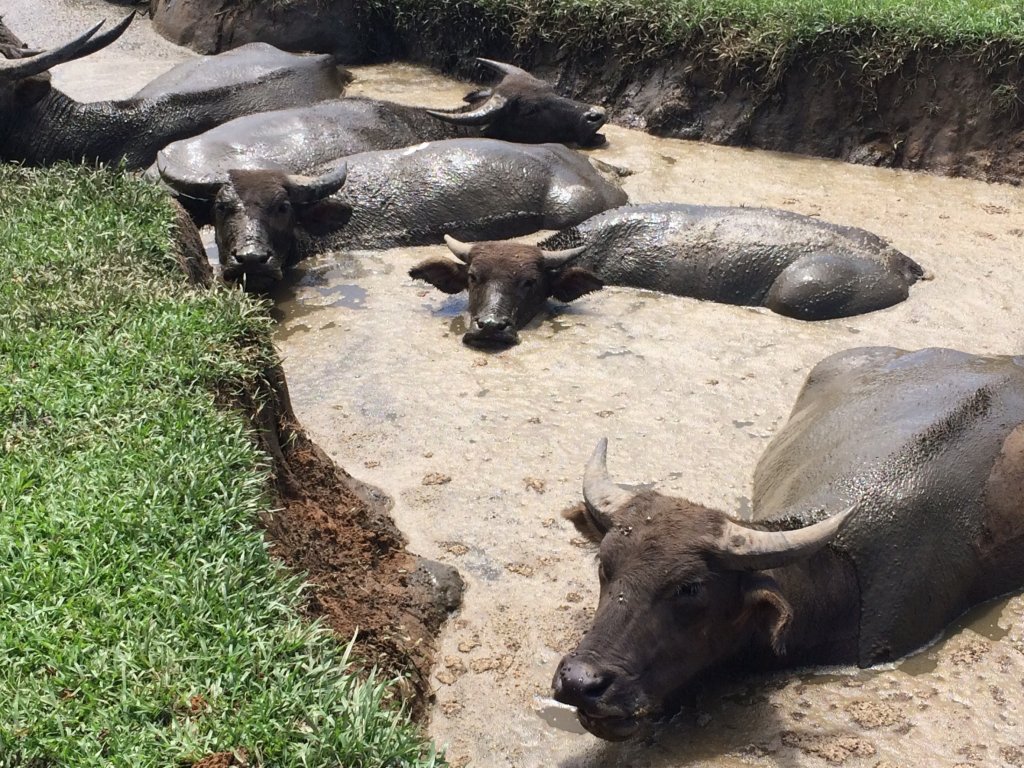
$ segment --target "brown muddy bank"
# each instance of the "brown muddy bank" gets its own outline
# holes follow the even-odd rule
[[[355,638],[356,658],[366,659],[387,677],[402,678],[399,693],[415,718],[422,718],[433,696],[429,677],[434,661],[437,634],[449,615],[460,606],[464,584],[456,568],[423,558],[406,549],[407,541],[390,516],[393,502],[383,491],[354,479],[311,440],[294,414],[283,368],[279,366],[265,372],[254,390],[225,397],[225,406],[242,409],[271,465],[271,510],[261,518],[271,552],[294,570],[304,573],[312,587],[306,605],[307,615],[330,626],[341,640]],[[180,206],[174,236],[179,267],[191,285],[209,287],[213,277],[200,235]]]
[[[556,83],[562,91],[607,107],[614,122],[661,136],[800,153],[877,166],[903,168],[1017,184],[1024,180],[1024,58],[1019,50],[990,48],[984,58],[957,50],[937,48],[896,51],[869,69],[851,52],[864,44],[864,40],[822,37],[811,50],[789,51],[781,66],[740,68],[709,55],[699,40],[667,56],[579,54],[542,43],[516,44],[510,31],[482,32],[488,26],[468,13],[440,34],[439,24],[411,31],[383,13],[371,15],[352,2],[326,3],[322,0],[294,0],[288,3],[250,3],[243,0],[151,0],[155,26],[166,37],[206,53],[258,39],[289,48],[308,48],[335,53],[344,64],[401,58],[472,78],[482,73],[469,63],[474,55],[513,61]]]
[[[304,572],[313,587],[307,605],[308,615],[330,626],[341,639],[355,637],[357,657],[367,659],[386,676],[403,677],[407,682],[401,693],[415,716],[421,718],[431,697],[430,672],[434,660],[435,640],[442,624],[461,602],[463,582],[455,568],[419,557],[406,549],[406,540],[389,515],[393,502],[383,491],[360,482],[340,467],[306,435],[292,409],[282,368],[269,372],[270,390],[265,398],[255,398],[242,404],[256,426],[260,442],[273,461],[274,511],[263,518],[271,552],[292,568]]]

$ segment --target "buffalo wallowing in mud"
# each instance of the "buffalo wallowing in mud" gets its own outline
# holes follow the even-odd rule
[[[922,646],[967,607],[1024,585],[1024,367],[1020,358],[976,356],[948,349],[903,350],[877,347],[846,350],[823,360],[811,371],[787,424],[772,441],[755,470],[752,520],[740,522],[720,511],[652,491],[631,494],[610,481],[605,462],[606,441],[600,442],[583,476],[585,504],[565,513],[583,534],[599,544],[600,599],[592,628],[561,662],[552,682],[556,700],[575,706],[580,722],[595,735],[614,741],[630,737],[650,718],[671,712],[694,679],[717,668],[768,669],[813,664],[873,664],[892,660]]]

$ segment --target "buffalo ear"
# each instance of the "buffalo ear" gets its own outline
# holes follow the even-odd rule
[[[447,259],[428,259],[410,269],[409,274],[412,278],[425,281],[442,291],[449,294],[457,294],[468,288],[468,265],[460,263]]]
[[[607,531],[590,512],[585,504],[580,503],[565,510],[561,513],[563,517],[571,522],[580,534],[593,543],[599,544]]]
[[[297,207],[297,216],[300,223],[309,233],[315,237],[325,236],[340,229],[345,226],[351,218],[353,211],[351,206],[337,199],[329,197],[310,204]]]
[[[588,293],[600,290],[604,285],[600,278],[587,270],[576,267],[569,267],[554,278],[551,294],[557,299],[564,302],[570,302]]]
[[[758,629],[765,635],[773,651],[780,656],[785,654],[785,642],[793,617],[792,607],[783,595],[774,579],[762,574],[747,576],[745,584],[745,609]]]

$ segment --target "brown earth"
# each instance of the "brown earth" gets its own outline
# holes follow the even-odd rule
[[[342,640],[356,636],[356,656],[367,659],[386,676],[404,677],[402,696],[416,717],[421,716],[432,695],[429,677],[435,650],[434,640],[443,621],[460,605],[464,582],[454,568],[416,556],[405,548],[406,540],[389,515],[393,501],[378,489],[359,482],[337,465],[309,438],[294,416],[283,371],[277,367],[266,377],[271,384],[270,398],[261,408],[255,399],[246,405],[246,413],[254,414],[261,443],[273,462],[274,511],[263,519],[271,552],[293,568],[306,573],[313,586],[306,609],[309,616],[324,621]]]
[[[406,550],[406,541],[389,514],[393,501],[379,489],[359,482],[332,461],[308,436],[294,415],[283,370],[278,366],[266,372],[259,391],[231,397],[226,405],[240,407],[251,422],[260,445],[271,460],[272,509],[262,519],[271,553],[295,570],[306,574],[312,586],[305,609],[309,618],[322,620],[344,642],[355,637],[355,659],[364,659],[386,677],[401,678],[399,693],[415,718],[422,718],[432,697],[429,677],[436,648],[435,638],[443,622],[461,603],[463,582],[456,569],[418,556]],[[173,233],[177,263],[192,285],[208,286],[212,275],[197,229],[180,206]],[[195,765],[212,766],[241,764],[231,752],[208,756]]]
[[[257,38],[287,48],[334,52],[345,64],[399,57],[465,76],[480,76],[471,62],[474,55],[517,62],[576,97],[606,106],[616,123],[662,136],[836,158],[859,164],[925,170],[943,174],[1018,184],[1024,180],[1024,60],[1017,49],[990,47],[984,57],[938,48],[890,52],[868,71],[851,52],[865,40],[824,38],[814,43],[814,50],[789,52],[788,62],[770,71],[754,68],[744,70],[702,54],[699,41],[676,54],[654,58],[584,55],[544,44],[515,45],[507,33],[480,34],[472,18],[459,18],[460,29],[398,31],[387,18],[367,18],[349,1],[322,8],[322,0],[294,0],[284,11],[269,4],[230,0],[151,0],[155,28],[170,39],[210,54]]]

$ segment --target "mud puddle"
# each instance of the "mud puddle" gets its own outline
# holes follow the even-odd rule
[[[783,423],[810,366],[831,352],[859,345],[950,346],[976,352],[1005,353],[1020,349],[1019,311],[1024,286],[1015,274],[1024,246],[1024,192],[1015,188],[853,166],[808,158],[671,141],[612,127],[608,145],[591,155],[635,173],[623,180],[632,200],[774,206],[866,228],[887,237],[935,273],[935,280],[916,285],[907,303],[873,315],[814,324],[790,320],[759,309],[728,307],[626,289],[605,289],[534,322],[515,349],[490,354],[462,346],[464,298],[446,296],[406,276],[410,266],[443,248],[406,249],[361,256],[367,272],[354,280],[348,276],[349,253],[323,257],[301,271],[340,286],[356,285],[366,292],[359,307],[322,307],[324,286],[299,286],[283,305],[278,339],[299,416],[336,460],[396,497],[395,517],[417,551],[457,566],[469,583],[463,610],[446,628],[433,678],[438,694],[429,728],[457,766],[803,766],[1024,765],[1024,597],[1004,602],[974,629],[971,624],[914,658],[881,670],[807,670],[749,681],[727,681],[698,695],[696,704],[640,742],[612,746],[550,726],[539,713],[558,659],[579,640],[596,602],[597,580],[593,552],[558,515],[579,498],[583,463],[599,436],[609,435],[612,474],[629,484],[650,485],[741,513],[748,508],[753,467],[772,434]],[[359,68],[351,92],[439,106],[455,104],[467,87],[406,65]]]
[[[648,484],[738,513],[748,508],[753,468],[768,440],[786,417],[809,367],[828,353],[860,345],[949,346],[980,353],[1018,352],[1024,283],[1017,277],[1024,246],[1024,190],[797,157],[685,143],[610,127],[610,144],[592,156],[636,172],[623,181],[634,202],[664,201],[775,206],[866,228],[882,235],[934,272],[937,279],[916,286],[905,304],[863,317],[807,325],[756,309],[723,306],[625,289],[607,289],[536,320],[515,349],[490,354],[460,344],[463,303],[406,277],[408,268],[441,247],[336,255],[306,264],[281,300],[278,336],[295,410],[315,440],[360,479],[382,488],[395,499],[394,517],[415,551],[457,566],[469,585],[463,610],[447,625],[431,682],[437,693],[429,729],[457,766],[926,766],[1023,766],[1024,754],[1024,598],[1015,597],[919,656],[882,670],[808,670],[749,680],[729,680],[698,694],[694,705],[644,740],[616,746],[551,727],[538,715],[535,696],[547,696],[556,663],[586,629],[597,595],[594,553],[557,514],[578,499],[583,464],[599,436],[610,436],[610,471],[625,483]],[[361,68],[350,92],[436,106],[454,106],[469,88],[410,66]],[[55,79],[81,99],[130,94],[149,79],[111,53],[105,69],[99,54],[87,72],[69,64]],[[31,43],[63,40],[79,19],[45,16],[36,0],[7,0],[4,19]],[[162,69],[193,54],[143,37],[135,54]],[[74,6],[113,19],[119,7],[85,1]]]

